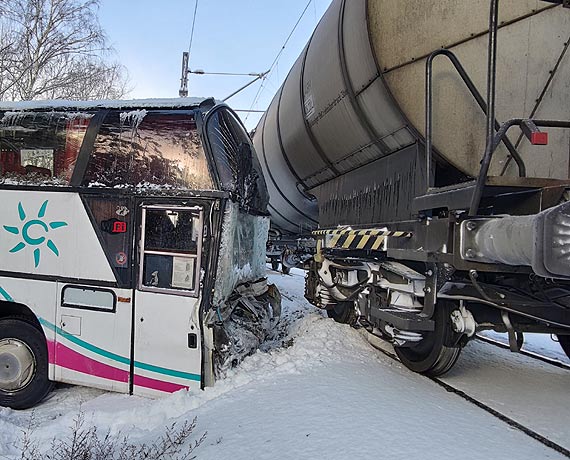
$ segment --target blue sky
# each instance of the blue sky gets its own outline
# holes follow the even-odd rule
[[[133,90],[130,95],[134,98],[177,97],[180,84],[182,51],[188,51],[195,0],[101,0],[99,20],[116,52],[118,60],[128,68]],[[268,70],[309,0],[199,0],[189,68],[215,72],[258,73]],[[264,111],[306,43],[331,0],[313,0],[273,71],[264,83],[264,88],[254,108]],[[189,96],[212,96],[221,100],[249,81],[252,77],[229,77],[189,75]],[[258,82],[228,101],[234,109],[250,109],[261,83]],[[254,128],[261,114],[250,114],[245,122],[248,129]],[[246,113],[239,113],[245,121]]]

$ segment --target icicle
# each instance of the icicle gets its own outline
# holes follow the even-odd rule
[[[120,118],[121,126],[128,125],[130,126],[134,134],[143,120],[147,114],[147,110],[143,109],[141,110],[135,110],[128,112],[124,112],[120,113]]]

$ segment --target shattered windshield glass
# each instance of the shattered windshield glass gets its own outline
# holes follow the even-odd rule
[[[84,180],[84,185],[96,186],[147,185],[167,186],[185,189],[210,190],[213,186],[201,140],[197,130],[194,112],[169,110],[159,111],[134,110],[129,112],[111,111],[106,117],[97,135]]]

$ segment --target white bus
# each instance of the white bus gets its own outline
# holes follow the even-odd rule
[[[0,405],[20,409],[30,407],[42,400],[57,381],[140,395],[154,396],[183,389],[196,390],[213,383],[215,376],[255,349],[278,316],[278,296],[265,280],[265,248],[268,227],[266,186],[250,140],[237,116],[226,106],[211,99],[186,99],[166,100],[75,102],[55,101],[0,103]]]

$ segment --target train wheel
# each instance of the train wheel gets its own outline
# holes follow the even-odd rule
[[[51,391],[53,384],[48,379],[48,361],[46,340],[42,332],[33,325],[23,320],[12,318],[0,319],[0,406],[6,406],[15,409],[24,409],[32,407],[43,399]]]
[[[412,371],[424,374],[433,377],[441,375],[449,371],[458,359],[461,349],[460,347],[450,347],[446,345],[447,339],[451,332],[450,314],[452,305],[448,303],[440,302],[436,308],[436,312],[434,316],[435,324],[435,331],[426,333],[423,339],[415,345],[408,347],[395,347],[396,353],[402,363]]]
[[[354,306],[354,302],[339,302],[333,307],[326,310],[328,317],[333,319],[337,322],[345,324],[354,325],[357,319],[356,311]]]
[[[566,354],[569,359],[570,357],[570,335],[558,335],[558,340],[562,348]]]

